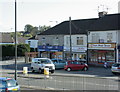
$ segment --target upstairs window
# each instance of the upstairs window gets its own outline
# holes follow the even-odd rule
[[[100,40],[99,33],[93,33],[92,36],[92,42],[95,43],[99,43],[99,38]]]
[[[42,40],[42,45],[45,45],[45,37],[43,37]]]
[[[77,45],[83,45],[83,37],[77,37]]]
[[[55,45],[59,45],[59,41],[58,43],[59,40],[58,37],[55,37],[54,41],[53,39],[53,44]]]
[[[112,42],[113,34],[111,33],[107,33],[107,42]]]
[[[70,37],[67,37],[66,40],[66,44],[69,45],[70,45]]]
[[[31,41],[28,41],[28,44],[31,45]]]

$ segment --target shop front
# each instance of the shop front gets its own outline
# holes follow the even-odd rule
[[[120,46],[119,44],[117,50],[118,48],[118,61],[120,64]]]
[[[83,60],[84,59],[85,61],[87,56],[86,51],[87,51],[87,47],[72,47],[72,60],[78,60],[82,59]],[[67,60],[71,59],[70,58],[70,48],[68,47],[64,47],[64,58]]]
[[[38,46],[39,56],[39,57],[43,57],[46,58],[46,57],[51,59],[55,58],[59,59],[63,59],[63,46]]]
[[[110,65],[116,62],[116,51],[115,47],[116,49],[116,44],[114,43],[109,44],[111,43],[100,43],[96,44],[92,43],[89,43],[88,48],[88,54],[89,54],[88,58],[89,62],[88,60],[89,64],[98,65],[103,65],[104,63],[105,62],[106,62]]]

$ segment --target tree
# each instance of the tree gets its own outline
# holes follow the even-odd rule
[[[50,28],[52,27],[50,26],[42,25],[44,26],[39,26],[38,29],[39,33],[41,33],[49,29]]]
[[[24,36],[28,35],[27,36],[29,35],[27,34],[32,34],[30,35],[34,36],[40,33],[45,31],[50,28],[52,27],[48,26],[45,26],[47,25],[36,27],[35,25],[35,27],[29,24],[25,25],[24,31],[25,29]]]
[[[33,29],[33,26],[29,24],[25,25],[25,29],[24,27],[25,32],[26,32],[30,33]]]
[[[31,30],[31,35],[34,36],[37,34],[38,34],[38,27],[33,27],[32,32]]]

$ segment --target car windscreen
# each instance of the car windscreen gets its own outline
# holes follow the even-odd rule
[[[17,86],[17,84],[15,80],[13,79],[9,79],[11,80],[7,80],[7,86],[9,87],[13,87]]]
[[[120,64],[113,64],[112,66],[116,67],[120,67]]]
[[[48,59],[42,59],[39,61],[43,64],[52,64],[52,61]]]
[[[6,86],[6,81],[0,80],[0,88],[5,88]]]

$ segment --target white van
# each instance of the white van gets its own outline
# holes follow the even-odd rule
[[[32,72],[38,71],[36,72],[43,73],[44,72],[44,68],[49,68],[49,72],[54,73],[55,69],[55,65],[53,64],[52,60],[51,60],[48,58],[32,58],[32,61],[31,66]]]

